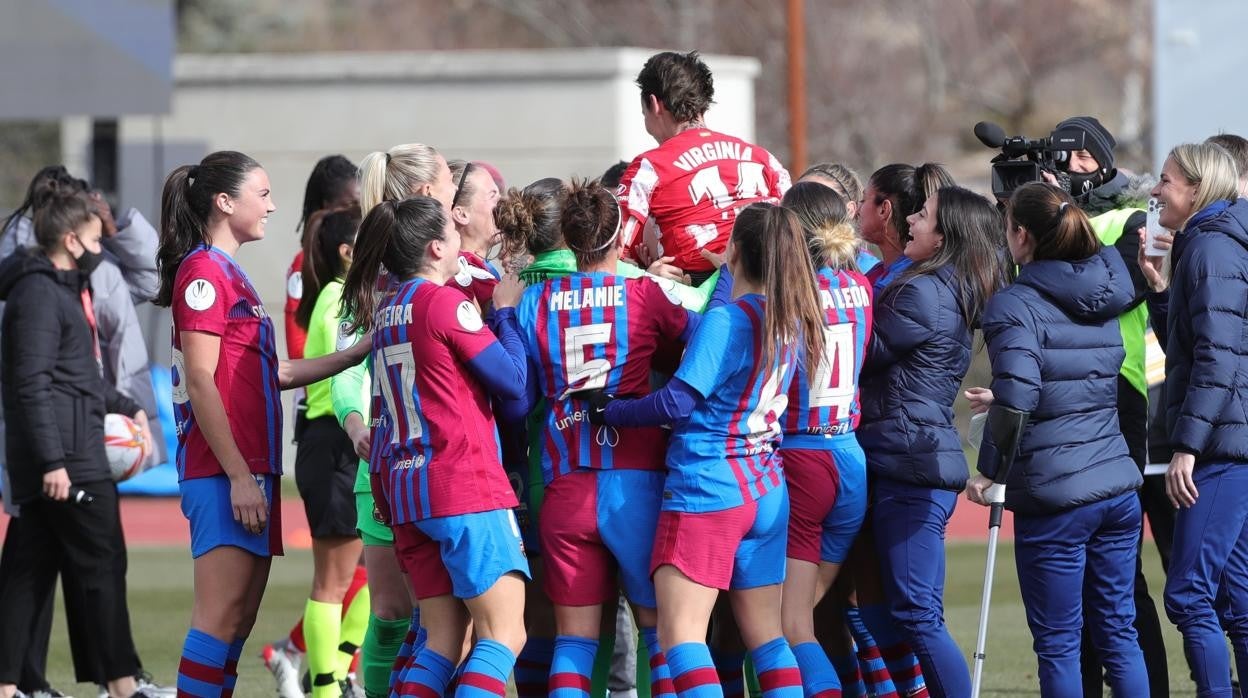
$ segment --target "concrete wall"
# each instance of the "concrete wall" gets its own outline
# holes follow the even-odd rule
[[[654,144],[644,130],[635,76],[652,50],[627,48],[556,51],[465,51],[445,52],[207,55],[182,55],[175,62],[172,113],[159,117],[122,117],[119,124],[121,200],[157,220],[162,177],[171,169],[217,149],[238,149],[258,159],[269,173],[278,210],[269,221],[267,239],[245,246],[239,256],[271,313],[280,316],[284,295],[283,274],[297,248],[296,226],[307,176],[319,157],[339,152],[357,162],[367,153],[409,141],[433,144],[447,157],[486,160],[498,166],[510,185],[522,185],[541,177],[597,176],[616,160],[630,158]],[[715,76],[717,103],[707,115],[708,126],[747,138],[754,137],[753,81],[759,72],[759,62],[749,58],[706,56]],[[86,173],[90,130],[85,118],[72,118],[63,124],[63,152],[72,169]],[[151,319],[153,356],[168,361],[167,318]]]

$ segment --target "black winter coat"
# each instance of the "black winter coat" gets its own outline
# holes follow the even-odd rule
[[[894,283],[879,293],[875,306],[872,337],[860,379],[861,423],[856,431],[872,475],[919,486],[958,491],[964,488],[969,470],[953,420],[953,405],[971,361],[972,340],[952,278],[953,270],[950,266]]]
[[[1014,284],[992,296],[984,311],[983,328],[993,372],[994,403],[1032,413],[1013,466],[1006,478],[1006,507],[1022,515],[1043,515],[1107,499],[1138,488],[1143,481],[1120,429],[1117,407],[1118,376],[1125,354],[1117,317],[1132,304],[1135,294],[1132,280],[1117,250],[1107,247],[1090,258],[1074,262],[1047,260],[1026,264]],[[979,470],[986,476],[1000,482],[998,451],[987,434],[980,451]]]
[[[105,453],[103,428],[105,413],[136,415],[140,407],[103,380],[91,330],[82,303],[81,292],[88,287],[88,276],[80,272],[57,270],[41,252],[22,249],[0,263],[0,300],[7,302],[0,329],[0,375],[6,427],[5,463],[10,475],[13,501],[18,504],[41,497],[43,474],[64,466],[73,485],[112,480]]]

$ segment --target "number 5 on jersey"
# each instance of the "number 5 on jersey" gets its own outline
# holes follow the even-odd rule
[[[614,348],[611,344],[612,323],[597,323],[583,326],[565,328],[563,332],[563,346],[566,388],[562,397],[564,400],[571,392],[605,388],[608,375],[612,367],[611,361],[614,357]],[[588,350],[598,346],[606,346],[607,358],[587,358]]]

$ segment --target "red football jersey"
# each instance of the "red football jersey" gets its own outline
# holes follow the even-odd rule
[[[633,232],[624,242],[627,253],[637,260],[637,249],[644,243],[653,258],[668,254],[675,257],[675,265],[686,271],[699,272],[711,271],[712,267],[698,252],[703,248],[720,254],[724,252],[738,211],[758,201],[778,202],[791,185],[790,174],[767,150],[737,138],[703,128],[686,130],[637,157],[623,175],[618,192],[624,221],[636,220]]]
[[[285,321],[287,354],[290,359],[303,359],[307,330],[299,326],[296,320],[296,311],[301,300],[303,292],[303,286],[301,270],[304,255],[301,249],[296,255],[286,274],[286,298],[284,311]]]
[[[282,411],[274,328],[253,286],[234,260],[216,248],[201,247],[190,253],[180,264],[175,278],[173,300],[173,352],[172,389],[178,445],[176,464],[180,480],[220,475],[223,471],[196,422],[187,387],[180,332],[197,331],[220,337],[220,352],[214,380],[224,406],[235,443],[253,474],[281,474],[282,461],[281,449]]]
[[[500,279],[498,274],[489,262],[474,253],[465,250],[461,250],[458,257],[459,270],[447,285],[461,290],[468,298],[477,302],[479,307],[484,311],[492,305],[492,294]]]
[[[477,308],[461,294],[463,290],[417,279],[402,283],[376,310],[372,360],[374,387],[372,410],[374,417],[373,454],[369,472],[379,476],[390,513],[391,525],[517,506],[517,499],[499,460],[499,450],[489,394],[466,365],[498,340],[485,325]],[[377,443],[388,435],[388,443]]]

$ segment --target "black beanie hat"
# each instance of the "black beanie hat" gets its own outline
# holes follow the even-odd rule
[[[1114,149],[1116,142],[1113,136],[1095,117],[1087,116],[1079,116],[1069,118],[1059,123],[1056,130],[1073,129],[1079,130],[1085,133],[1085,147],[1100,166],[1102,170],[1109,171],[1115,170]]]

